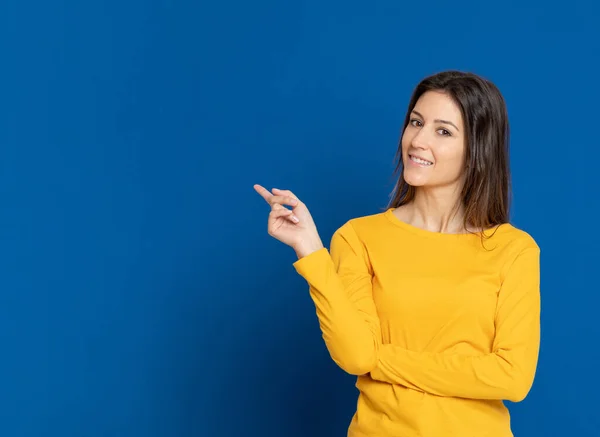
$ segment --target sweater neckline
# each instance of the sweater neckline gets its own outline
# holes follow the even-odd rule
[[[393,224],[415,234],[426,237],[433,238],[453,240],[480,238],[483,232],[470,233],[446,233],[433,231],[417,227],[399,219],[393,212],[397,208],[391,207],[384,212],[384,216]],[[487,235],[491,235],[499,229],[503,225],[499,225],[485,231],[484,232]]]

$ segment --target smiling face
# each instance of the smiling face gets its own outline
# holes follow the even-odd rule
[[[460,184],[464,176],[464,167],[466,148],[466,142],[462,115],[460,110],[448,94],[437,91],[427,91],[417,101],[410,115],[410,121],[402,134],[402,158],[404,166],[404,179],[410,185],[417,187],[427,187],[450,186]]]

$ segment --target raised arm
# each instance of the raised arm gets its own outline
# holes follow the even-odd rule
[[[349,374],[360,375],[366,374],[376,366],[381,340],[380,326],[372,294],[372,272],[366,251],[351,223],[347,222],[335,232],[331,239],[330,250],[323,248],[302,257],[293,264],[297,272],[308,282],[310,295],[315,305],[321,331],[327,348],[333,361]]]

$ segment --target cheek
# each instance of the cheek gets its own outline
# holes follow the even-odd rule
[[[454,167],[458,166],[462,166],[464,159],[464,150],[461,148],[455,146],[457,145],[446,145],[439,147],[433,151],[436,161],[442,162],[450,166]]]
[[[409,147],[411,143],[411,139],[409,134],[408,136],[405,132],[405,134],[403,134],[401,141],[401,146],[402,152],[406,152]]]

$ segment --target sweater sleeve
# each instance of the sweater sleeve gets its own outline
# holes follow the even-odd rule
[[[371,373],[371,377],[376,380],[401,385],[435,395],[476,399],[499,399],[518,402],[524,399],[532,386],[537,365],[540,340],[540,286],[539,247],[524,250],[518,255],[505,276],[499,293],[495,321],[496,332],[491,353],[478,355],[468,355],[449,353],[432,353],[411,351],[389,344],[381,346],[376,368]]]
[[[316,307],[316,312],[324,341],[332,359],[337,365],[349,374],[358,375],[366,374],[376,366],[378,352],[381,342],[380,324],[372,294],[372,272],[366,251],[351,222],[347,222],[334,233],[331,239],[330,250],[323,248],[299,259],[293,264],[296,271],[308,282],[310,295]]]

